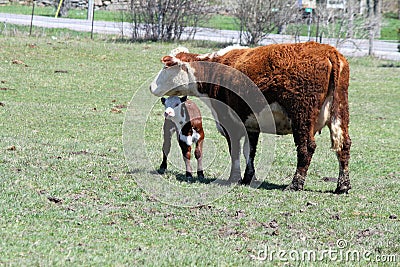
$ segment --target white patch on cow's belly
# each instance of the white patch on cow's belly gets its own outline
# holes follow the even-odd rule
[[[324,102],[318,116],[316,124],[314,133],[316,133],[322,130],[330,119],[330,110],[333,99],[332,95],[331,97],[330,95]]]
[[[258,115],[259,122],[258,123],[254,114],[249,115],[245,122],[246,129],[250,131],[260,131],[266,133],[282,135],[290,134],[292,133],[291,122],[290,118],[288,118],[286,111],[277,103],[275,102],[269,105],[270,109],[266,108],[261,111]]]

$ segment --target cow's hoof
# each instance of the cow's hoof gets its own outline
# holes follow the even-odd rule
[[[235,185],[235,184],[237,185],[241,185],[243,181],[241,177],[229,177],[227,181],[228,184]]]
[[[250,185],[251,181],[252,180],[248,180],[242,179],[244,180],[240,180],[238,183],[241,185],[245,186]]]
[[[241,180],[240,184],[243,185],[250,185],[252,181],[252,180],[256,180],[254,173],[253,175],[249,176],[251,175],[248,175],[243,178],[243,180]]]
[[[346,194],[350,193],[348,192],[351,188],[351,185],[350,184],[348,185],[344,185],[338,186],[334,192],[336,194]]]
[[[164,174],[166,170],[166,168],[163,168],[161,167],[156,171],[160,174]]]
[[[293,183],[293,182],[287,186],[284,190],[285,191],[302,191],[303,189],[303,185],[298,183]]]
[[[295,174],[292,181],[290,185],[288,185],[285,189],[285,191],[302,191],[304,187],[305,177],[302,176],[298,174]]]
[[[229,186],[227,187],[239,185],[238,184],[237,180],[236,182],[235,182],[228,179],[229,180],[217,179],[213,182],[213,183],[217,185],[224,186]]]

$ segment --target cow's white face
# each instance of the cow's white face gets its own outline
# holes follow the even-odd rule
[[[190,63],[180,61],[180,60],[173,56],[166,56],[162,58],[162,62],[164,63],[164,67],[158,74],[150,86],[151,93],[157,96],[161,96],[166,95],[170,96],[187,95],[197,95],[197,86],[195,74],[195,70],[190,66]]]

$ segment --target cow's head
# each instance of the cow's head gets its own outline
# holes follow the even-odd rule
[[[197,86],[195,74],[195,70],[191,66],[189,62],[184,62],[175,56],[179,53],[181,55],[188,52],[188,50],[183,48],[179,48],[173,50],[170,55],[162,57],[161,61],[164,65],[163,69],[160,71],[150,86],[151,93],[157,96],[161,96],[166,95],[170,96],[187,95],[197,95]]]
[[[176,123],[181,123],[179,122],[185,123],[187,118],[186,117],[186,112],[184,103],[187,99],[187,96],[180,97],[176,96],[171,96],[167,98],[162,97],[161,100],[162,104],[165,106],[165,110],[164,114],[165,118],[169,119],[175,122]]]

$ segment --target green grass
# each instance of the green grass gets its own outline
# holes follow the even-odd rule
[[[400,20],[395,18],[384,18],[383,25],[381,32],[381,35],[380,39],[387,40],[396,40],[400,41]]]
[[[32,38],[46,37],[50,37],[54,39],[60,38],[64,38],[71,39],[71,38],[78,39],[83,39],[92,37],[90,32],[80,32],[67,29],[59,28],[52,28],[32,27]],[[7,36],[30,36],[30,27],[21,25],[13,24],[8,24],[0,29],[0,35]],[[99,38],[103,35],[99,34],[93,34],[95,37]]]
[[[239,21],[235,18],[231,16],[225,15],[213,15],[206,23],[199,25],[202,27],[214,28],[224,30],[240,30],[240,26]]]
[[[126,108],[137,90],[142,90],[146,96],[148,82],[160,68],[159,59],[176,45],[152,43],[130,44],[87,39],[10,36],[0,35],[0,192],[0,265],[29,266],[52,266],[63,265],[86,266],[205,266],[286,265],[276,255],[273,263],[253,259],[263,250],[296,250],[300,252],[310,250],[320,253],[329,249],[338,249],[336,243],[340,239],[347,240],[347,245],[342,251],[370,252],[374,260],[376,255],[395,255],[400,262],[400,219],[389,219],[390,214],[400,216],[399,195],[400,184],[399,153],[399,97],[400,70],[398,63],[366,58],[350,59],[352,73],[349,94],[351,117],[350,133],[353,141],[350,169],[353,188],[348,195],[334,195],[330,192],[337,185],[322,181],[322,176],[336,176],[338,170],[335,155],[329,149],[330,143],[327,128],[317,138],[317,148],[303,192],[286,192],[276,188],[289,183],[295,167],[295,149],[291,136],[277,137],[275,159],[267,180],[270,184],[261,188],[235,187],[210,204],[197,208],[183,208],[163,204],[137,186],[135,179],[146,178],[140,174],[129,174],[125,161],[122,142],[122,128],[125,117],[132,110]],[[158,140],[162,122],[161,109],[158,99],[149,94],[155,105],[144,130],[148,151],[143,151],[143,156],[154,157],[152,164],[158,166],[162,142]],[[179,180],[179,171],[172,170],[163,178],[170,184],[186,189],[199,188],[207,192],[217,188],[212,184],[188,184]],[[222,142],[211,120],[205,120],[207,139],[220,151],[226,151],[226,144]],[[315,262],[290,262],[291,265],[343,265],[352,266],[358,262],[339,262],[326,260]],[[207,176],[218,176],[223,159],[216,159],[205,172]],[[131,108],[148,109],[144,102],[134,98]],[[360,266],[378,265],[361,259]],[[133,121],[144,122],[146,118],[133,116]],[[188,47],[195,51],[205,52],[204,48]],[[176,164],[184,164],[179,157]]]

